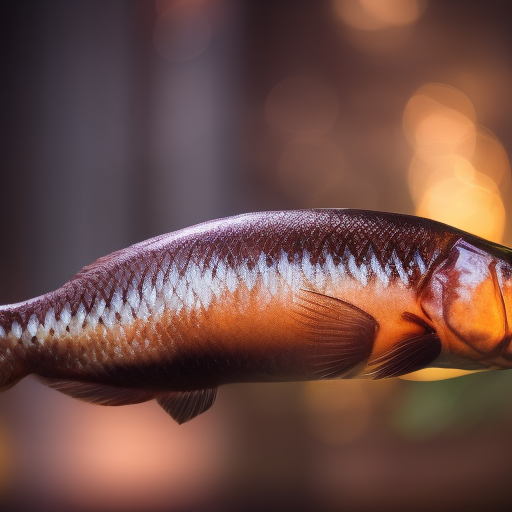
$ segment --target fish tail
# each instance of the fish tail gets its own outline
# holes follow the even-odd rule
[[[22,359],[21,355],[17,349],[17,344],[13,345],[11,340],[8,336],[5,329],[0,324],[0,391],[5,391],[14,385],[29,373]]]

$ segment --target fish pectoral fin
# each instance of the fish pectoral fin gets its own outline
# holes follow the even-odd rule
[[[187,422],[200,414],[206,411],[214,404],[217,393],[217,388],[213,388],[186,392],[172,392],[158,397],[157,402],[174,420],[180,424]]]
[[[367,360],[371,354],[374,342],[379,326],[374,317],[356,306],[340,299],[323,294],[303,289],[296,293],[294,302],[293,317],[296,323],[299,336],[310,343],[310,349],[308,355],[313,372],[313,377],[323,379],[338,378]]]
[[[77,399],[95,404],[111,406],[118,406],[141,403],[148,401],[154,398],[156,394],[154,391],[126,388],[88,382],[62,379],[56,379],[41,377],[38,376],[38,380],[51,388]]]
[[[370,362],[366,376],[377,379],[396,377],[420,370],[429,364],[437,358],[441,352],[442,346],[438,335],[434,332],[428,332],[400,341],[384,353]]]

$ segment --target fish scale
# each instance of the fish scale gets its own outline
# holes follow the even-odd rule
[[[217,386],[232,382],[298,380],[347,377],[379,378],[392,377],[431,366],[471,369],[510,367],[509,306],[512,302],[511,250],[434,221],[396,214],[334,209],[255,213],[213,221],[145,241],[97,260],[56,291],[22,303],[0,307],[0,386],[7,388],[31,372],[52,387],[77,398],[107,405],[120,405],[155,399],[181,423],[207,409],[215,398]],[[472,310],[463,302],[467,295],[488,306],[489,313],[468,313],[469,324],[458,320],[459,311]]]

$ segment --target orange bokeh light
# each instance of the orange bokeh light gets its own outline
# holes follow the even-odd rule
[[[352,27],[361,30],[380,30],[388,28],[399,27],[410,25],[416,21],[420,17],[424,10],[426,5],[426,1],[416,0],[333,0],[333,6],[336,14],[343,22]]]
[[[505,209],[498,188],[492,179],[476,171],[472,180],[465,176],[444,179],[433,184],[426,190],[416,209],[416,214],[449,224],[460,229],[496,242],[501,242],[505,225]]]
[[[405,107],[403,118],[403,126],[406,137],[409,142],[415,149],[419,146],[428,146],[429,142],[439,140],[446,145],[450,144],[454,146],[465,141],[473,135],[476,121],[476,116],[473,106],[467,96],[451,86],[435,83],[431,83],[423,86],[415,92]],[[469,152],[473,152],[470,143]],[[448,136],[448,141],[443,137]]]
[[[440,221],[496,242],[501,242],[504,233],[506,214],[499,185],[510,172],[508,159],[500,142],[489,132],[477,125],[475,112],[469,98],[455,88],[442,84],[425,84],[415,92],[407,104],[404,112],[403,121],[404,133],[416,152],[409,167],[408,180],[409,189],[416,207],[415,214]]]

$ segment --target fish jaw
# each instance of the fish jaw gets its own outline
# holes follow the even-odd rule
[[[444,260],[437,265],[421,292],[420,301],[421,307],[431,320],[443,344],[443,352],[438,362],[441,367],[475,370],[490,368],[512,368],[512,359],[509,355],[511,334],[510,322],[512,295],[511,275],[512,269],[508,263],[473,245],[464,239],[460,239],[453,246]]]

